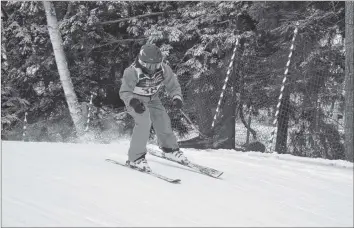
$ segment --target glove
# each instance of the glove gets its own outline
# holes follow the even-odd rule
[[[180,110],[182,108],[183,104],[182,100],[178,98],[174,98],[173,101],[173,107],[178,110]]]
[[[136,113],[141,114],[145,111],[145,107],[143,103],[139,100],[136,98],[132,98],[129,103],[129,105],[133,108]]]

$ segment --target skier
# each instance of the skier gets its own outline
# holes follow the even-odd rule
[[[157,136],[160,147],[167,158],[182,163],[188,163],[188,159],[184,156],[177,143],[177,139],[172,130],[170,119],[158,95],[161,88],[165,87],[168,94],[172,97],[173,107],[177,110],[181,109],[183,104],[183,99],[180,85],[176,76],[168,65],[162,62],[163,58],[160,50],[155,44],[144,44],[141,48],[139,53],[132,65],[125,69],[123,76],[122,83],[119,93],[120,97],[124,102],[129,113],[134,119],[135,124],[128,153],[128,159],[127,164],[132,167],[150,172],[151,170],[145,158],[147,151],[146,146],[149,138],[151,123],[152,123]]]

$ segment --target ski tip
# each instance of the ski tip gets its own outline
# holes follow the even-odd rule
[[[171,183],[177,183],[175,184],[181,183],[181,180],[179,179],[174,179],[176,180],[172,180]]]
[[[219,172],[221,173],[217,176],[215,177],[220,178],[220,176],[225,172]]]
[[[225,172],[218,171],[217,173],[211,174],[205,174],[207,175],[214,178],[219,179],[220,179],[220,176]]]

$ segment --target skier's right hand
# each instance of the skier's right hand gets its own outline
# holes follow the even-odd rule
[[[145,107],[143,103],[138,99],[137,98],[133,98],[129,101],[131,102],[129,103],[132,108],[133,108],[136,113],[141,114],[145,111]]]

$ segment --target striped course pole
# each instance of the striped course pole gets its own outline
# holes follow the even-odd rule
[[[276,108],[275,118],[272,124],[273,124],[274,129],[273,127],[269,141],[268,149],[269,153],[272,149],[273,144],[275,136],[276,127],[279,113],[281,103],[283,95],[283,92],[286,84],[287,78],[288,73],[292,55],[293,54],[295,38],[296,38],[298,31],[298,27],[299,23],[297,23],[295,28],[290,49],[290,53],[288,57],[288,59],[285,70],[281,88],[280,93],[278,98],[278,102]]]
[[[226,76],[222,90],[217,106],[215,114],[213,120],[212,124],[212,128],[214,128],[215,123],[220,110],[220,106],[224,95],[224,93],[226,89],[227,83],[229,79],[233,64],[237,48],[237,47],[239,43],[239,37],[237,37],[236,40],[236,42],[230,62]]]
[[[86,125],[85,132],[88,131],[90,120],[91,114],[91,110],[93,101],[93,97],[94,95],[95,94],[91,93],[89,106],[88,111],[88,113]]]
[[[22,138],[23,136],[22,140],[23,139],[24,142],[26,140],[27,126],[27,117],[28,113],[26,111],[25,113],[24,121],[23,132]]]

